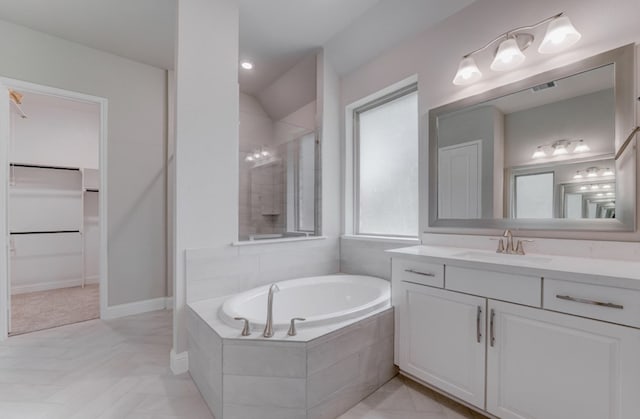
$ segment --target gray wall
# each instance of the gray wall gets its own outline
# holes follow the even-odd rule
[[[166,139],[166,71],[86,47],[0,20],[0,76],[108,98],[108,200],[109,279],[108,302],[110,306],[166,296],[165,248],[165,171],[164,150]]]
[[[571,140],[584,139],[592,150],[584,156],[613,153],[615,98],[613,89],[606,89],[601,91],[541,106],[505,115],[505,135],[507,139],[505,151],[505,166],[509,167],[532,163],[532,155],[538,145],[551,144],[558,140],[565,139]]]

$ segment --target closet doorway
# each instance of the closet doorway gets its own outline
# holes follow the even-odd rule
[[[0,294],[0,306],[6,306],[6,329],[0,338],[98,318],[106,306],[106,248],[105,155],[106,100],[77,93],[11,80],[0,80],[3,95],[5,90],[9,105],[2,108],[3,134],[0,139],[6,139],[3,165],[7,168],[3,208],[7,241],[6,272],[0,273],[0,287],[6,291]]]

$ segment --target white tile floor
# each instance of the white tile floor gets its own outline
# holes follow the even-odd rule
[[[109,321],[94,320],[13,337],[0,345],[0,419],[109,419],[213,419],[208,409],[189,375],[173,376],[168,367],[171,342],[171,313],[166,310]],[[403,378],[396,378],[340,418],[342,419],[445,419],[482,418]]]

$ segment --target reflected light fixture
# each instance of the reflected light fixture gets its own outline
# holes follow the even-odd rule
[[[595,195],[597,196],[595,197],[600,197],[605,196],[601,193],[599,193]]]
[[[606,193],[606,196],[614,196],[614,193],[613,192],[610,192]]]
[[[588,189],[587,186],[582,186],[581,185],[580,190],[587,190]]]
[[[603,185],[603,189],[611,189],[611,185],[608,184],[604,184],[606,185]]]
[[[543,146],[538,146],[532,156],[533,159],[541,158],[546,157],[546,153],[543,148]]]
[[[586,152],[590,151],[590,147],[585,143],[583,139],[580,139],[574,149],[574,152],[579,153]]]
[[[564,155],[568,154],[568,146],[570,142],[566,140],[560,140],[555,143],[551,146],[554,150],[552,154],[554,156]]]
[[[254,64],[252,62],[248,61],[244,60],[246,61],[242,61],[240,64],[241,67],[246,70],[251,70],[254,68]]]
[[[599,185],[593,184],[595,185],[591,185],[591,190],[597,190],[599,189]]]
[[[463,56],[453,81],[454,85],[466,85],[476,82],[482,77],[482,73],[476,64],[473,56],[489,48],[499,42],[498,47],[494,54],[490,69],[494,71],[507,71],[517,67],[525,61],[524,51],[534,42],[534,35],[528,32],[548,23],[547,31],[537,51],[542,54],[555,53],[569,47],[577,42],[581,36],[566,15],[562,12],[531,25],[512,29],[498,36],[483,46]]]
[[[574,174],[573,179],[582,179],[583,177],[582,173],[579,171],[577,171],[575,175]]]
[[[586,170],[587,172],[587,176],[588,178],[597,177],[599,169],[596,167],[591,167]]]
[[[603,174],[603,176],[614,176],[615,174],[610,168],[606,168]]]

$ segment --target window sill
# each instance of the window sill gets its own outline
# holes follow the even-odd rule
[[[365,241],[372,242],[381,242],[398,244],[417,245],[421,244],[420,239],[416,238],[397,237],[389,236],[382,236],[360,235],[342,235],[341,238],[347,240]]]
[[[294,242],[305,241],[324,240],[328,237],[324,236],[312,236],[306,237],[302,236],[300,237],[290,237],[286,238],[266,239],[258,240],[236,241],[230,245],[239,247],[248,246],[263,245]]]

